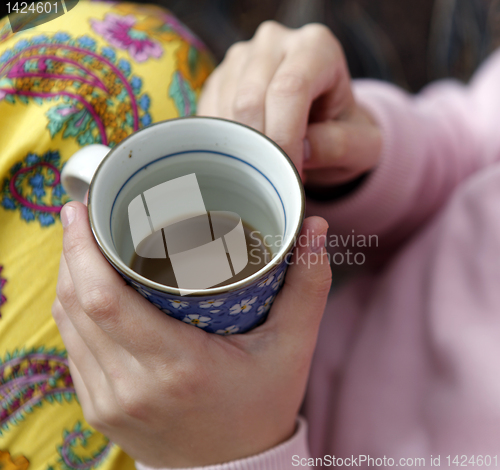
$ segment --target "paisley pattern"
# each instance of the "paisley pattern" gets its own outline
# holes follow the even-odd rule
[[[52,225],[59,214],[62,207],[69,199],[60,182],[60,172],[62,168],[60,154],[56,151],[49,151],[42,156],[32,153],[28,154],[23,160],[12,167],[8,176],[4,179],[0,194],[0,205],[7,210],[19,210],[22,219],[28,222],[37,220],[42,227]]]
[[[60,174],[68,157],[85,145],[99,143],[114,147],[130,134],[154,122],[194,113],[202,84],[213,68],[214,62],[202,42],[163,8],[129,3],[80,1],[73,10],[50,23],[54,28],[43,26],[12,34],[8,20],[0,18],[0,208],[0,307],[3,317],[0,322],[0,468],[4,470],[42,469],[47,470],[134,470],[134,461],[120,449],[86,423],[75,393],[62,340],[51,316],[51,305],[54,299],[62,236],[59,212],[68,199],[60,183]]]
[[[187,81],[183,77],[181,73],[178,70],[174,75],[169,90],[169,96],[174,100],[180,116],[188,116],[196,112],[196,97],[194,92]]]
[[[108,12],[103,21],[91,20],[92,27],[95,31],[103,36],[108,42],[111,45],[121,49],[127,50],[132,58],[138,62],[143,62],[151,58],[159,58],[163,55],[163,50],[160,44],[156,41],[149,38],[147,33],[133,27],[139,20],[133,15],[129,15],[123,16]]]
[[[64,399],[69,402],[75,398],[75,392],[70,374],[65,351],[46,350],[43,346],[25,351],[16,351],[6,354],[2,361],[0,358],[0,434],[9,429],[9,425],[16,425],[23,420],[27,413],[32,413],[36,407],[41,407],[46,402],[50,403],[57,402],[62,403]]]
[[[15,351],[11,354],[7,353],[3,361],[0,361],[0,436],[9,429],[9,425],[19,425],[24,419],[26,414],[31,413],[45,403],[61,404],[65,401],[72,402],[76,396],[67,361],[66,353],[55,349],[47,350],[43,347],[26,351]],[[58,447],[59,458],[57,464],[48,466],[46,470],[89,470],[98,467],[107,456],[113,445],[108,439],[91,430],[85,428],[79,420],[71,431],[65,430],[63,434],[62,444]],[[90,439],[101,442],[97,450],[82,454],[81,449],[85,449]],[[24,462],[23,458],[18,458],[18,462]],[[0,451],[0,464],[2,455]]]
[[[95,432],[85,428],[79,420],[71,431],[63,431],[63,444],[58,448],[59,458],[56,466],[51,465],[47,467],[47,470],[89,470],[99,467],[100,463],[106,458],[113,445],[109,440],[101,436],[100,438],[101,444],[99,448],[94,452],[90,452],[90,456],[81,455],[80,449],[87,449],[89,441],[97,436],[99,438]]]
[[[114,28],[111,34],[109,26],[105,34],[112,37],[121,47],[129,50],[131,56],[137,56],[135,51],[153,47],[146,45],[158,41],[170,41],[176,37],[182,37],[183,41],[175,53],[176,67],[177,69],[167,93],[174,101],[180,116],[185,116],[196,113],[196,90],[200,89],[213,67],[214,60],[200,39],[177,20],[174,16],[164,9],[153,5],[144,5],[138,6],[128,3],[121,3],[116,5],[115,9],[124,15],[120,17],[115,16],[113,22],[121,21],[123,26]],[[132,23],[127,15],[139,12],[146,16]],[[142,41],[142,43],[132,47],[132,41]],[[149,55],[154,55],[152,50]],[[126,29],[127,35],[123,35]],[[121,27],[121,38],[119,32]],[[128,26],[123,25],[128,22]]]
[[[4,99],[12,104],[19,103],[27,105],[31,100],[38,104],[55,100],[56,104],[46,113],[48,120],[47,127],[52,138],[61,132],[63,138],[74,137],[81,146],[94,143],[98,143],[112,147],[134,131],[151,123],[151,117],[148,111],[150,99],[146,94],[141,94],[142,79],[132,74],[131,63],[124,59],[118,60],[114,49],[107,46],[98,48],[95,40],[88,36],[72,38],[68,33],[60,32],[51,37],[41,35],[19,41],[0,56],[0,100]]]

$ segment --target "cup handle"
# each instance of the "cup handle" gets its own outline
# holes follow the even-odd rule
[[[67,194],[75,201],[83,202],[90,185],[90,183],[97,168],[101,162],[111,149],[105,145],[97,144],[92,144],[81,149],[71,156],[64,166],[61,173],[61,183]]]

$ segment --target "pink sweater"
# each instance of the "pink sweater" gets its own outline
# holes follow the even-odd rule
[[[467,86],[450,81],[433,84],[417,96],[410,96],[393,86],[373,81],[355,82],[357,100],[372,112],[383,132],[384,144],[380,165],[355,193],[333,204],[309,203],[309,212],[325,217],[330,222],[330,234],[378,235],[379,246],[367,253],[367,261],[378,259],[378,268],[350,282],[331,296],[321,327],[304,409],[308,425],[300,418],[297,432],[289,441],[262,454],[243,460],[207,467],[203,470],[285,470],[313,464],[307,457],[326,457],[316,465],[328,466],[332,459],[347,458],[343,466],[367,463],[382,467],[410,465],[410,459],[420,458],[419,467],[437,466],[437,456],[442,467],[454,466],[473,456],[489,455],[492,467],[500,466],[500,52],[495,53]],[[362,456],[387,460],[364,462]]]

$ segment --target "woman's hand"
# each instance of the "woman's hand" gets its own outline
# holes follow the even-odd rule
[[[312,217],[304,221],[302,245],[297,247],[283,287],[265,323],[249,333],[227,337],[211,334],[167,316],[125,283],[101,254],[90,230],[86,207],[73,201],[65,206],[61,215],[65,228],[56,299],[53,306],[53,314],[67,349],[71,373],[85,417],[90,424],[120,446],[135,459],[149,466],[187,467],[214,464],[257,454],[284,441],[293,434],[298,410],[302,400],[318,329],[331,283],[331,270],[323,247],[328,226],[322,218]]]
[[[310,24],[296,30],[289,29],[275,22],[265,22],[258,29],[253,39],[233,45],[220,65],[206,81],[198,107],[198,114],[232,119],[248,125],[264,133],[280,145],[291,158],[307,184],[314,186],[327,186],[347,182],[372,169],[377,164],[381,146],[381,140],[379,130],[368,112],[356,105],[351,88],[351,81],[341,46],[327,27],[317,24]]]

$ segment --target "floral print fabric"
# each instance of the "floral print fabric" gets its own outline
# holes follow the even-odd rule
[[[211,56],[198,38],[167,11],[158,7],[125,3],[82,1],[69,12],[47,24],[13,35],[6,19],[0,21],[0,435],[0,468],[33,470],[111,469],[130,470],[135,468],[132,460],[85,422],[77,400],[68,367],[65,349],[51,315],[62,243],[62,228],[59,216],[62,206],[69,200],[60,183],[60,173],[67,159],[81,147],[93,143],[100,143],[113,147],[133,132],[154,122],[194,113],[201,86],[213,67]],[[205,322],[203,315],[188,320],[201,327]],[[217,309],[216,302],[206,308]]]

